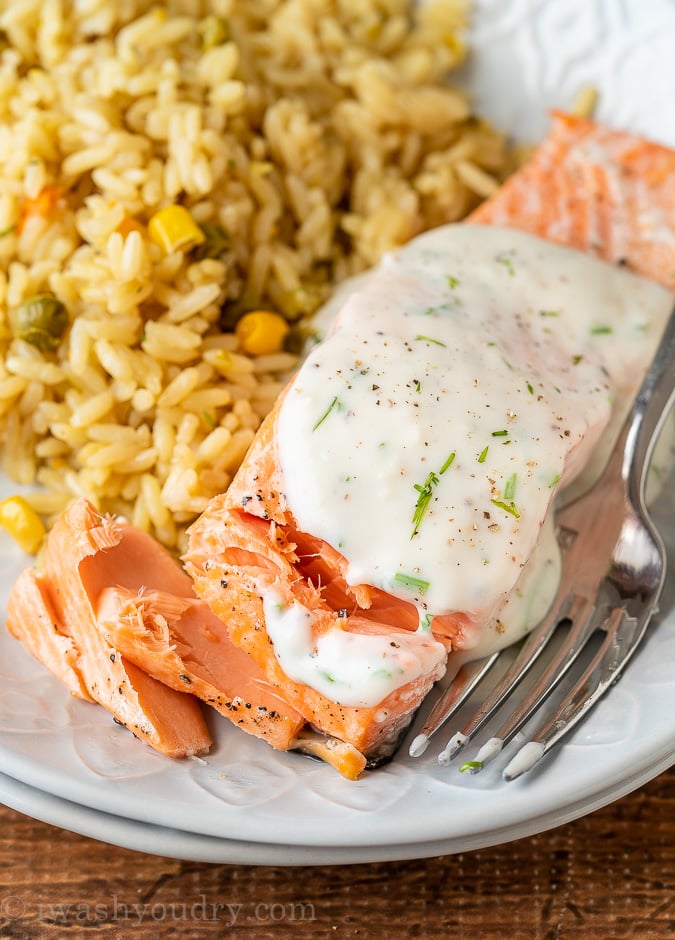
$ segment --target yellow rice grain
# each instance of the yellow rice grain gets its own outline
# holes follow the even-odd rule
[[[114,395],[112,389],[108,389],[96,395],[92,396],[75,408],[71,414],[70,421],[73,427],[80,428],[92,424],[100,419],[113,410],[115,402]]]
[[[41,485],[35,504],[50,520],[73,496],[86,495],[103,511],[121,512],[179,552],[188,524],[212,496],[228,485],[255,432],[299,360],[291,353],[251,358],[240,349],[233,330],[239,315],[257,309],[276,311],[294,322],[313,313],[339,281],[364,269],[424,228],[461,218],[499,183],[510,167],[503,137],[472,115],[467,98],[448,84],[448,72],[463,62],[466,0],[430,0],[419,7],[405,0],[259,0],[170,0],[158,6],[153,0],[0,0],[0,32],[6,45],[0,63],[0,273],[0,443],[3,470],[17,481]],[[57,351],[44,353],[13,338],[16,309],[26,298],[50,291],[66,306],[70,325]],[[147,237],[152,214],[173,203],[185,207],[206,234],[205,249],[165,254]],[[199,22],[210,14],[226,19],[227,34],[223,43],[204,48]],[[34,210],[51,190],[55,206]]]

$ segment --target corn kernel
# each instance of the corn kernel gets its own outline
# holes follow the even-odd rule
[[[290,327],[283,317],[276,313],[269,311],[253,311],[246,314],[238,321],[235,330],[241,349],[250,355],[264,355],[278,352],[282,349],[284,340],[289,331]]]
[[[181,205],[171,205],[160,210],[152,216],[148,224],[148,231],[150,238],[168,254],[178,251],[185,251],[205,241],[205,236],[202,230],[194,221],[189,211]]]
[[[35,554],[42,544],[45,534],[45,528],[39,516],[22,496],[17,495],[6,498],[0,503],[0,523],[17,543],[22,550],[30,554]]]

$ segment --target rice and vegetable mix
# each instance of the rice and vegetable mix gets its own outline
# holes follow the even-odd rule
[[[224,490],[294,364],[303,322],[327,297],[333,286],[428,227],[459,219],[494,188],[508,169],[504,140],[472,114],[466,97],[446,85],[447,73],[462,63],[466,4],[452,0],[413,5],[402,0],[182,0],[154,6],[141,0],[0,0],[0,436],[3,470],[20,484],[39,484],[27,499],[47,523],[75,496],[86,495],[102,511],[122,514],[178,551],[186,528],[213,495]]]

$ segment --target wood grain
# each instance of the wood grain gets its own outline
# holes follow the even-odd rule
[[[0,937],[18,940],[60,940],[64,938],[132,938],[140,940],[225,937],[269,940],[283,938],[387,938],[409,937],[484,940],[592,940],[658,940],[675,937],[675,768],[618,802],[580,820],[541,835],[489,849],[435,859],[363,865],[286,868],[189,863],[115,848],[32,820],[8,809],[0,809]]]

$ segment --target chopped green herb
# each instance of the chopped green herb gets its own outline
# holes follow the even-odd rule
[[[507,503],[501,500],[492,499],[491,503],[497,507],[500,508],[514,516],[516,518],[520,518],[520,514],[513,502]]]
[[[383,442],[378,443],[378,449],[381,449],[386,447],[386,442],[382,441]]]
[[[456,456],[456,452],[454,450],[448,457],[442,466],[440,470],[441,475],[445,473],[450,467],[454,461]]]
[[[216,223],[202,222],[200,226],[205,236],[205,240],[194,249],[194,257],[198,260],[222,258],[232,246],[232,241],[230,237],[223,227]]]
[[[517,480],[517,474],[513,473],[506,482],[504,490],[504,499],[512,501],[515,495],[515,492]]]
[[[539,315],[543,317],[557,317],[560,315],[560,311],[554,310],[540,310]]]
[[[480,771],[483,767],[483,761],[471,760],[465,762],[460,766],[459,771],[462,773],[468,772],[473,773]]]
[[[419,380],[415,380],[414,383],[416,392],[420,393],[421,389],[421,383]]]
[[[498,263],[502,265],[506,270],[510,276],[515,276],[515,270],[512,259],[506,255],[498,255],[496,259]]]
[[[414,484],[414,489],[419,493],[416,503],[412,518],[413,525],[412,538],[418,533],[419,527],[426,512],[432,496],[433,487],[437,485],[439,481],[438,477],[432,470],[422,485],[418,484]]]
[[[552,478],[548,485],[550,489],[554,488],[560,480],[562,476],[558,473],[556,473]]]
[[[489,447],[490,446],[485,446],[478,457],[477,460],[481,464],[485,462],[488,453]]]
[[[530,394],[534,394],[534,388],[532,384],[528,381],[526,384],[527,389]]]
[[[450,274],[447,278],[448,285],[452,289],[456,288],[459,284],[459,280],[455,277],[451,275]]]
[[[0,238],[4,237],[12,233],[16,227],[16,225],[14,224],[9,226],[1,231],[0,232]]]
[[[419,493],[415,506],[412,518],[413,526],[413,530],[411,534],[411,539],[418,533],[419,527],[426,512],[433,493],[433,488],[439,484],[439,476],[445,473],[453,463],[456,453],[453,451],[448,457],[437,474],[431,470],[427,476],[423,484],[414,484],[414,489]]]
[[[575,355],[574,354],[572,361],[574,365],[580,364],[583,359],[583,356],[579,354]],[[555,390],[558,391],[558,389]]]
[[[428,316],[438,316],[440,311],[446,311],[452,308],[450,303],[446,303],[436,305],[427,307],[423,312],[423,315]],[[456,303],[455,297],[452,302]]]
[[[333,399],[328,407],[321,417],[317,421],[312,428],[312,431],[316,430],[326,419],[329,415],[334,409],[339,410],[343,407],[338,397],[336,395]]]
[[[372,677],[382,678],[389,679],[393,678],[393,675],[391,671],[384,668],[381,668],[376,670],[372,673]]]
[[[434,338],[419,334],[414,339],[418,341],[423,341],[437,345],[442,347],[446,347],[446,344],[443,342]]]
[[[207,424],[214,428],[218,425],[215,417],[208,412],[203,410],[202,416]]]
[[[418,590],[420,594],[424,594],[430,586],[430,582],[402,572],[397,572],[394,576],[394,582],[403,586]]]
[[[507,360],[503,357],[502,356],[502,360],[507,367],[510,371],[513,371],[513,365]]]
[[[431,629],[431,623],[433,619],[433,615],[429,614],[424,614],[426,615],[420,617],[420,622],[418,628],[420,632],[429,632]]]
[[[334,677],[329,673],[326,671],[320,671],[320,675],[328,681],[328,682],[333,683],[336,681]]]
[[[592,327],[590,331],[592,335],[600,335],[611,334],[613,331],[612,326],[602,325]]]
[[[507,429],[504,429],[492,432],[492,436],[495,437],[501,437],[508,436],[509,432]]]

